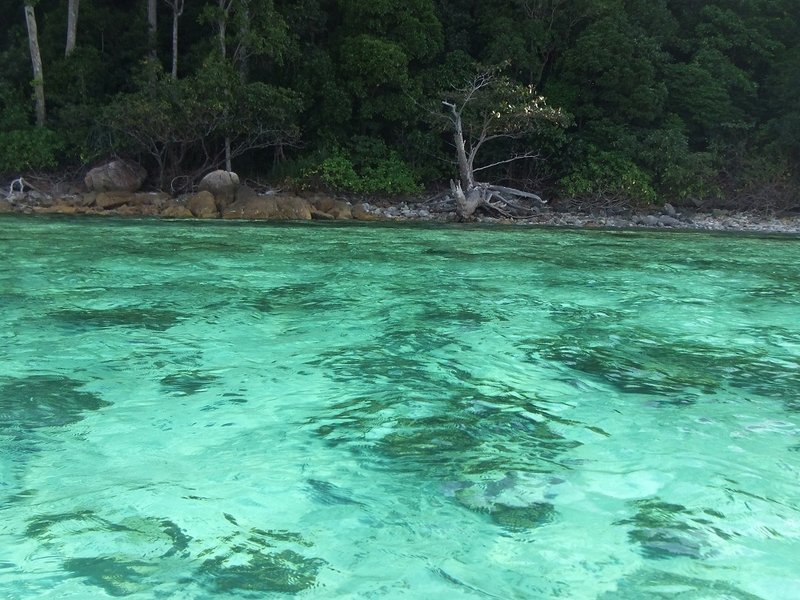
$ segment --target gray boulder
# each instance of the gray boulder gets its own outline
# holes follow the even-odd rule
[[[140,189],[147,175],[145,169],[138,164],[123,160],[114,160],[104,165],[91,169],[83,180],[89,191],[104,192],[134,192]]]
[[[656,227],[660,225],[660,222],[658,217],[654,215],[646,215],[637,218],[636,222],[642,225],[650,227]]]
[[[683,225],[681,221],[671,216],[667,215],[664,215],[659,218],[659,222],[662,226],[673,227],[679,227]]]
[[[665,203],[663,207],[663,214],[674,218],[678,216],[676,210],[673,205],[669,203]]]
[[[236,198],[236,193],[240,183],[238,175],[233,172],[222,170],[215,170],[203,177],[198,187],[198,191],[209,191],[214,197],[218,207],[221,210],[232,204]]]

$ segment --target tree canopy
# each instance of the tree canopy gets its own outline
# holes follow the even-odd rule
[[[229,160],[237,170],[259,177],[364,194],[416,193],[423,187],[461,178],[452,130],[440,126],[458,112],[469,146],[482,154],[469,166],[480,170],[481,180],[593,205],[651,202],[736,203],[738,209],[797,203],[800,189],[800,6],[796,0],[319,0],[211,0],[190,2],[140,0],[0,1],[5,25],[0,31],[0,176],[85,165],[119,154],[137,159],[148,168],[151,186],[167,189],[177,175],[193,179]],[[501,85],[465,103],[464,88],[489,71]],[[40,65],[32,64],[31,17],[35,18]],[[526,105],[543,118],[527,119]]]

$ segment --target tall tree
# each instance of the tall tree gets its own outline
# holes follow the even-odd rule
[[[239,84],[247,84],[250,56],[262,55],[278,56],[287,42],[288,36],[285,22],[275,10],[273,0],[217,0],[206,6],[201,19],[211,23],[217,34],[218,47],[220,60],[239,71]],[[231,170],[231,139],[227,135],[224,140],[226,170]]]
[[[34,77],[33,81],[35,97],[36,117],[36,123],[38,127],[44,127],[46,120],[43,67],[39,44],[36,18],[34,8],[34,4],[32,0],[27,0],[24,7],[33,72]]]
[[[217,0],[217,5],[218,9],[216,21],[219,48],[221,57],[224,63],[227,56],[227,24],[229,16],[234,0]],[[225,170],[232,171],[232,163],[231,140],[230,136],[226,135],[224,139],[224,148]]]
[[[238,58],[240,79],[244,82],[247,80],[249,73],[249,60],[250,54],[249,47],[251,13],[249,0],[241,0],[241,11],[242,17],[240,22],[241,36],[240,46],[241,50]]]
[[[172,9],[172,57],[171,76],[173,80],[177,80],[178,52],[178,28],[179,20],[183,13],[184,9],[184,0],[164,0],[167,5]]]
[[[69,0],[67,12],[67,31],[65,51],[65,56],[68,58],[75,48],[79,8],[79,0]]]
[[[150,59],[157,60],[157,31],[158,27],[157,20],[157,0],[147,0],[148,41]]]
[[[227,56],[227,23],[234,0],[217,0],[217,5],[218,9],[216,21],[220,54],[224,60]]]

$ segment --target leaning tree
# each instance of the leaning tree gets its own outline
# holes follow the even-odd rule
[[[560,110],[548,106],[543,96],[539,95],[532,86],[521,86],[500,75],[497,68],[480,73],[450,93],[442,103],[447,110],[445,116],[452,132],[460,180],[451,182],[451,189],[456,202],[456,211],[460,218],[468,219],[481,207],[492,213],[508,217],[531,211],[520,204],[520,200],[544,202],[539,196],[528,191],[477,181],[476,174],[511,162],[538,157],[537,149],[528,149],[485,164],[478,162],[479,152],[490,142],[503,139],[519,139],[550,126],[566,127],[569,118]]]

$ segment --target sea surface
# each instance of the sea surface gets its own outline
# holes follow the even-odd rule
[[[800,600],[800,237],[694,233],[409,225],[225,223],[19,217],[0,218],[0,596],[5,599],[406,598]]]

